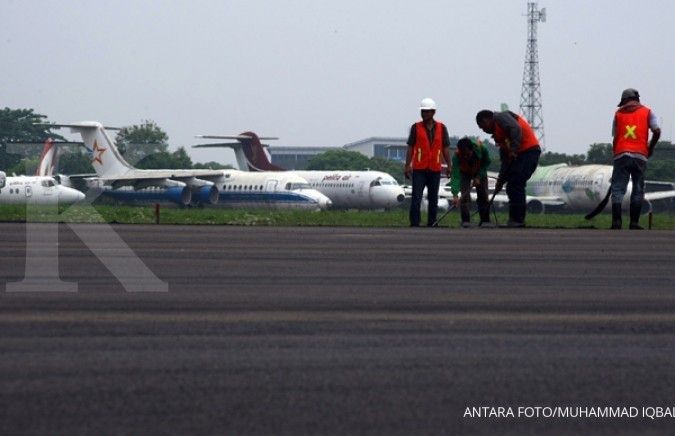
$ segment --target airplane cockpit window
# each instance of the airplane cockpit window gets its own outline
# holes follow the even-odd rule
[[[293,183],[292,186],[292,190],[311,189],[311,187],[309,183]]]
[[[371,182],[370,187],[379,186],[381,185],[381,178],[377,178]]]
[[[41,185],[44,187],[54,187],[55,185],[54,181],[50,179],[46,180],[42,180],[41,182]]]
[[[289,183],[291,182],[287,183],[286,188],[288,190],[290,190],[311,189],[310,183],[302,182]]]

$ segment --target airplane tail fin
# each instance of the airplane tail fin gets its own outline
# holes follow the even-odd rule
[[[271,137],[260,137],[253,132],[248,131],[236,136],[197,135],[198,138],[213,139],[236,139],[238,143],[219,143],[195,145],[193,148],[203,148],[228,147],[233,149],[240,169],[251,171],[285,171],[285,169],[275,165],[270,162],[268,157],[264,150],[261,140],[274,140],[279,138]]]
[[[57,148],[52,138],[48,138],[45,142],[38,164],[36,171],[36,176],[53,176],[54,171],[57,165]]]
[[[98,176],[104,178],[113,178],[125,174],[134,168],[129,164],[125,160],[119,152],[114,142],[107,133],[105,129],[114,130],[120,130],[116,128],[106,127],[95,121],[72,124],[61,124],[49,125],[52,127],[65,127],[70,128],[72,132],[81,134],[86,149],[88,153],[92,164]]]

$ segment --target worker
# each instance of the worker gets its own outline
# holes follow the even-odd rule
[[[476,188],[478,209],[480,218],[480,227],[491,227],[488,200],[488,185],[487,170],[491,162],[488,149],[479,142],[474,142],[467,137],[462,137],[457,144],[457,150],[452,157],[452,174],[450,184],[454,206],[460,208],[462,227],[471,227],[470,218],[471,190],[472,186]],[[461,193],[461,197],[457,196]]]
[[[632,188],[630,200],[630,229],[643,229],[639,224],[640,214],[644,195],[645,173],[647,161],[652,155],[661,133],[656,114],[649,108],[641,104],[638,90],[631,88],[623,90],[614,118],[612,127],[613,145],[613,170],[611,182],[612,218],[611,229],[622,229],[622,219],[621,204],[626,192],[629,176],[632,181]],[[648,144],[649,129],[653,132]]]
[[[532,128],[524,118],[510,111],[498,112],[487,110],[480,110],[476,116],[476,121],[480,129],[492,136],[500,150],[501,165],[494,192],[499,192],[506,183],[506,191],[509,201],[509,214],[508,227],[525,227],[526,206],[526,184],[536,169],[541,152],[539,142]]]
[[[420,223],[420,208],[425,187],[427,191],[428,208],[427,225],[431,227],[436,223],[439,186],[443,161],[447,164],[446,172],[449,178],[451,171],[451,163],[449,154],[450,140],[446,126],[442,123],[434,120],[436,109],[436,103],[430,98],[424,98],[420,105],[421,116],[422,120],[412,125],[407,143],[408,147],[404,172],[406,178],[412,178],[412,199],[410,207],[409,218],[411,227],[418,227]]]

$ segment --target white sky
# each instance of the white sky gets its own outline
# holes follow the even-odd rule
[[[474,117],[478,109],[498,109],[502,101],[518,112],[527,36],[526,0],[281,0],[106,1],[100,0],[0,0],[0,107],[31,108],[57,122],[96,120],[111,126],[133,125],[150,118],[169,134],[171,148],[203,142],[192,137],[197,134],[236,134],[250,129],[262,135],[281,137],[274,145],[305,146],[339,146],[371,136],[406,136],[411,123],[419,118],[418,105],[423,97],[433,97],[438,104],[437,118],[447,123],[451,135],[485,135],[475,126]],[[544,122],[547,151],[583,154],[592,142],[609,142],[612,115],[624,87],[638,88],[644,102],[660,116],[663,138],[672,140],[675,117],[675,2],[668,0],[539,0],[539,8],[547,8],[547,22],[539,24],[539,52]],[[188,149],[194,161],[235,162],[230,151]]]

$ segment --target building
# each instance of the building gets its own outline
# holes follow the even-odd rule
[[[351,151],[357,151],[369,157],[379,157],[396,161],[405,162],[407,150],[407,138],[401,137],[371,137],[344,145],[343,149]]]
[[[407,138],[385,137],[372,137],[347,144],[341,147],[309,147],[269,146],[268,150],[270,154],[272,163],[287,169],[306,169],[308,162],[312,157],[330,150],[345,150],[358,152],[368,157],[380,157],[391,160],[404,162],[407,148]]]
[[[304,147],[282,146],[269,146],[267,149],[269,152],[272,163],[286,169],[293,170],[299,170],[306,169],[308,161],[313,157],[326,151],[340,149],[336,147]]]

